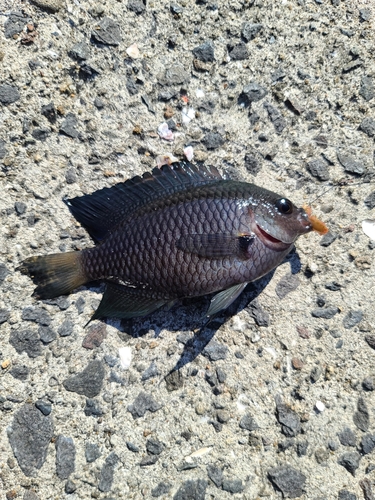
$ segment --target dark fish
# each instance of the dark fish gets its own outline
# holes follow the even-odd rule
[[[248,283],[261,277],[280,264],[292,248],[298,236],[310,232],[317,223],[311,221],[304,209],[295,207],[292,202],[272,192],[248,183],[223,179],[215,167],[199,167],[187,162],[183,162],[162,168],[94,193],[65,201],[72,213],[98,244],[94,247],[75,252],[32,257],[25,260],[19,269],[30,276],[37,286],[33,295],[41,300],[66,294],[89,281],[102,280],[107,284],[100,304],[92,319],[106,317],[130,318],[144,316],[179,298],[200,296],[216,292],[207,314],[211,317],[231,304],[243,290]]]

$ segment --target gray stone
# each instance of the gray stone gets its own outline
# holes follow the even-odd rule
[[[264,102],[264,107],[267,111],[270,119],[274,126],[276,133],[281,134],[287,124],[285,119],[279,110],[267,102],[265,104]]]
[[[4,105],[8,105],[13,103],[19,100],[20,99],[20,95],[18,90],[17,87],[5,84],[1,85],[0,86],[0,102]]]
[[[373,80],[372,78],[367,76],[363,76],[361,80],[361,84],[360,88],[359,93],[366,101],[369,101],[374,97],[375,93],[374,87]]]
[[[151,438],[147,440],[146,445],[146,449],[148,453],[153,455],[157,455],[161,454],[165,447],[164,443],[163,443],[156,439],[152,438]]]
[[[69,478],[64,487],[64,489],[65,493],[70,494],[74,493],[76,491],[77,487],[76,483],[75,483],[71,480]]]
[[[50,103],[42,106],[41,110],[41,114],[47,118],[50,123],[56,123],[57,113],[53,102]]]
[[[165,377],[166,387],[169,392],[171,392],[183,387],[184,383],[184,380],[183,375],[180,370],[174,370],[174,371],[170,373]]]
[[[142,0],[129,0],[128,5],[128,9],[134,12],[138,15],[142,14],[145,11],[146,7],[146,2]]]
[[[51,318],[47,311],[46,310],[39,307],[30,306],[23,308],[22,315],[22,320],[31,321],[32,321],[44,326],[49,326],[51,322]]]
[[[121,39],[121,33],[119,25],[112,19],[108,17],[104,17],[92,31],[92,37],[96,42],[107,45],[116,46],[120,45]]]
[[[116,466],[119,461],[119,457],[113,451],[106,459],[104,464],[100,472],[98,488],[101,492],[107,492],[111,490],[113,481],[114,471]]]
[[[23,381],[27,380],[29,373],[29,369],[26,365],[16,364],[11,368],[9,373],[15,378]]]
[[[264,327],[268,327],[269,325],[269,319],[270,317],[268,312],[264,310],[256,299],[249,304],[248,309],[248,310],[250,314],[253,318],[258,326]]]
[[[99,445],[94,443],[88,442],[85,447],[85,456],[87,463],[91,463],[98,459],[101,455],[101,451]]]
[[[65,3],[64,4],[64,0],[31,0],[32,2],[40,8],[47,11],[47,12],[51,12],[53,13],[57,12],[64,7]]]
[[[347,452],[340,456],[338,460],[338,464],[342,466],[348,470],[354,477],[355,473],[355,472],[358,468],[361,457],[358,452]]]
[[[126,445],[129,451],[133,452],[134,453],[138,453],[140,451],[139,447],[134,444],[134,443],[128,441],[127,440]]]
[[[163,74],[157,79],[161,85],[180,85],[188,82],[191,76],[185,71],[184,67],[178,64],[176,64],[171,67],[167,68]],[[170,99],[176,94],[170,90],[172,93]],[[166,99],[161,99],[164,100]]]
[[[365,198],[364,203],[367,207],[367,208],[371,209],[375,208],[375,192],[372,192]]]
[[[320,243],[321,246],[326,247],[330,246],[337,238],[337,234],[330,232],[328,232],[321,238]]]
[[[278,421],[281,425],[281,429],[283,434],[289,437],[294,437],[301,432],[301,426],[300,419],[297,413],[288,407],[282,402],[280,398],[276,398],[276,414]]]
[[[65,319],[58,329],[58,333],[60,337],[66,337],[71,335],[72,334],[74,325],[72,321],[68,319]]]
[[[32,330],[16,330],[11,332],[9,342],[19,354],[26,352],[30,358],[34,358],[42,354],[42,347],[40,341],[39,336],[37,332]]]
[[[88,44],[86,42],[82,41],[75,44],[73,46],[68,52],[69,56],[77,60],[85,60],[89,58],[90,54],[90,48]]]
[[[126,86],[128,91],[130,95],[136,95],[139,91],[138,87],[133,77],[129,77],[126,82]]]
[[[362,131],[370,137],[374,137],[375,135],[375,121],[373,118],[367,117],[368,118],[364,118],[359,127],[361,131]],[[1,100],[1,94],[0,96],[0,102]]]
[[[253,102],[257,102],[261,100],[266,96],[268,92],[266,88],[255,82],[252,82],[244,86],[241,94],[239,98],[239,102],[244,102],[245,105],[249,105]]]
[[[216,132],[209,132],[203,137],[202,142],[206,147],[208,150],[212,150],[217,149],[223,145],[225,141],[221,134]]]
[[[8,18],[4,24],[4,34],[6,38],[10,38],[17,34],[22,32],[26,24],[32,20],[21,12],[15,11],[10,13]]]
[[[343,320],[343,325],[345,329],[349,329],[353,327],[357,324],[360,323],[363,318],[363,313],[360,309],[356,311],[349,311]]]
[[[229,56],[233,61],[238,61],[247,59],[249,57],[249,53],[246,44],[242,42],[239,42],[241,43],[235,45],[228,48]]]
[[[361,449],[363,454],[368,454],[372,452],[375,448],[375,434],[367,434],[362,437],[361,444]]]
[[[77,174],[75,169],[74,168],[70,168],[66,171],[65,175],[65,179],[67,183],[68,184],[72,184],[76,182],[77,180]]]
[[[195,57],[197,59],[204,62],[212,62],[215,60],[214,53],[214,47],[211,41],[207,41],[201,45],[194,48],[193,50],[193,54]]]
[[[241,480],[239,479],[224,479],[222,483],[222,489],[232,494],[241,493],[244,489],[244,487]]]
[[[369,21],[371,18],[371,9],[367,8],[361,8],[360,10],[359,8],[359,13],[360,21],[363,22]]]
[[[4,158],[6,155],[7,154],[6,143],[5,141],[0,139],[0,160]]]
[[[300,284],[300,281],[297,275],[294,275],[290,273],[287,273],[287,274],[283,276],[279,282],[277,284],[275,289],[276,293],[280,299],[282,299],[291,292],[297,289]]]
[[[349,428],[344,428],[338,435],[340,442],[343,446],[347,446],[354,447],[356,446],[356,437],[353,431]]]
[[[56,450],[56,472],[57,476],[61,479],[66,479],[74,472],[75,468],[75,461],[76,451],[74,443],[72,438],[61,435],[59,435],[56,440],[55,444]]]
[[[52,406],[50,402],[46,401],[39,399],[41,400],[37,400],[35,403],[36,408],[40,411],[46,416],[50,414],[52,410]]]
[[[263,25],[259,23],[255,23],[247,22],[243,24],[241,33],[244,39],[248,42],[252,40],[260,33],[263,28]]]
[[[362,385],[363,389],[367,391],[374,391],[375,389],[375,381],[374,376],[369,376],[364,379],[363,378]]]
[[[370,335],[372,334],[365,336],[365,340],[372,349],[375,349],[375,335]]]
[[[219,343],[215,341],[211,341],[204,349],[202,353],[204,356],[208,358],[212,362],[224,359],[226,359],[229,351],[228,352],[228,347]]]
[[[249,173],[255,176],[260,172],[261,168],[261,163],[258,158],[256,154],[250,153],[245,155],[244,161],[245,167]]]
[[[76,116],[72,113],[68,113],[65,119],[62,123],[59,130],[61,134],[67,135],[67,136],[72,138],[76,138],[79,136],[79,132],[76,128],[78,125],[78,121]]]
[[[8,321],[8,320],[10,316],[10,312],[6,309],[0,308],[0,325]]]
[[[212,464],[208,464],[207,467],[207,472],[208,476],[215,485],[217,488],[221,488],[223,481],[223,470],[220,468]]]
[[[363,397],[359,397],[357,404],[357,412],[354,413],[353,420],[354,424],[361,430],[365,432],[369,429],[370,421],[370,414],[366,403]]]
[[[15,202],[15,205],[14,205],[17,215],[21,215],[25,213],[27,208],[27,207],[26,203],[22,202]]]
[[[92,398],[98,395],[102,387],[105,374],[104,364],[98,360],[92,360],[82,372],[67,379],[63,382],[65,389],[69,391],[84,395],[89,398]]]
[[[16,413],[12,422],[7,431],[10,445],[22,471],[27,476],[35,476],[46,460],[48,447],[53,435],[53,422],[51,416],[45,416],[31,404],[24,404]]]
[[[320,464],[326,463],[330,455],[330,451],[323,447],[319,447],[321,448],[316,449],[314,455],[317,463]]]
[[[4,281],[6,277],[9,273],[9,271],[5,265],[6,264],[0,263],[0,284]]]
[[[139,464],[142,467],[154,465],[159,459],[160,458],[156,455],[148,455],[144,456]]]
[[[311,174],[312,175],[322,181],[325,181],[329,179],[329,173],[327,163],[322,159],[320,158],[309,161],[307,164],[307,168]]]
[[[345,171],[351,173],[359,175],[362,175],[365,171],[365,167],[363,163],[355,160],[351,155],[341,153],[337,152],[337,157],[339,161],[344,168]]]
[[[357,496],[353,493],[352,493],[345,489],[343,489],[339,491],[338,496],[338,500],[357,500]]]
[[[40,340],[45,344],[47,344],[53,341],[57,338],[57,334],[51,327],[45,326],[40,326],[38,330]]]
[[[253,431],[259,429],[259,427],[255,420],[254,419],[250,414],[246,413],[241,419],[239,423],[239,427],[243,429],[245,429],[249,431]]]
[[[99,417],[103,415],[103,412],[99,404],[99,402],[93,399],[86,399],[86,405],[84,411],[85,415],[88,416]]]
[[[328,306],[330,307],[323,307],[316,309],[314,309],[311,313],[312,316],[316,318],[330,319],[334,317],[338,312],[339,314],[339,310],[338,308],[333,306]]]
[[[35,128],[32,132],[32,136],[37,140],[44,141],[49,137],[51,132],[50,129],[46,128]]]
[[[161,404],[155,401],[151,395],[141,391],[132,404],[128,406],[128,410],[132,415],[134,419],[145,416],[146,411],[155,412],[159,410],[162,406]]]
[[[309,443],[306,441],[300,441],[302,442],[298,442],[296,446],[296,450],[297,454],[299,457],[306,456]]]
[[[194,480],[188,480],[183,483],[173,497],[173,500],[204,500],[205,498],[207,485],[207,481],[200,479]]]
[[[40,499],[36,494],[34,491],[30,490],[26,490],[24,493],[23,498],[23,500],[40,500]]]
[[[270,480],[276,489],[280,490],[285,498],[295,498],[299,497],[303,494],[306,476],[299,471],[287,465],[271,468],[273,469],[268,470],[268,476]]]
[[[170,483],[164,482],[160,482],[156,487],[151,490],[151,493],[152,497],[159,497],[165,495],[167,495],[170,490],[172,486]]]
[[[145,381],[153,377],[155,377],[159,374],[157,366],[154,360],[149,367],[143,372],[141,379],[143,381]]]

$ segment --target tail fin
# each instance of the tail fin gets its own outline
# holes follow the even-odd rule
[[[47,299],[70,293],[70,292],[88,281],[81,264],[81,252],[72,252],[32,257],[28,258],[19,266],[18,270],[25,274],[29,275],[37,286],[32,296],[42,299]]]

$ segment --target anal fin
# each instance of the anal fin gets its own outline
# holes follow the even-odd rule
[[[207,318],[212,318],[216,314],[222,310],[230,306],[234,301],[242,292],[248,283],[246,282],[231,287],[216,294],[211,301],[209,309],[207,313]]]

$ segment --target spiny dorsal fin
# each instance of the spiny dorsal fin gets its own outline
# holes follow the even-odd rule
[[[159,198],[183,191],[195,186],[217,182],[223,178],[215,167],[211,166],[206,167],[194,165],[188,162],[181,162],[171,165],[165,165],[160,168],[155,168],[150,172],[145,173],[142,177],[137,176],[122,183],[117,184],[112,187],[103,189],[88,195],[64,200],[73,215],[87,230],[93,239],[97,241],[101,240],[126,217],[130,216],[136,210]]]

